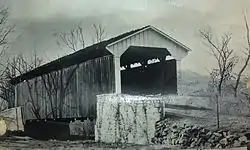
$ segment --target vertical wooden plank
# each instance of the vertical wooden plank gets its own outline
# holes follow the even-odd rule
[[[80,108],[79,109],[80,103],[79,104],[80,100],[79,85],[79,74],[80,66],[79,66],[76,71],[76,94],[75,92],[76,96],[75,95],[76,99],[76,110],[77,108],[76,112],[77,110],[76,115],[77,117],[81,117],[80,116],[79,110]]]
[[[18,93],[19,95],[18,86],[20,85],[15,85],[15,98],[14,107],[17,107],[18,105]]]
[[[52,96],[53,102],[51,104],[58,107],[60,101],[64,103],[62,109],[63,113],[63,117],[80,117],[95,116],[96,106],[96,96],[97,94],[114,92],[116,90],[115,77],[115,69],[114,62],[115,60],[112,55],[107,56],[91,60],[80,64],[78,69],[76,69],[76,72],[70,81],[69,86],[66,91],[64,99],[59,99],[61,90],[59,86],[57,93],[55,90]],[[32,95],[35,99],[35,103],[37,107],[41,107],[41,115],[44,119],[48,113],[52,112],[52,106],[50,105],[48,92],[47,93],[41,77],[37,77],[38,83],[37,87],[38,89],[38,94],[36,98],[35,86],[32,87]],[[20,83],[16,98],[16,105],[23,105],[25,119],[36,119],[32,111],[32,105],[27,102],[29,95],[27,83]],[[63,71],[63,78],[62,78],[64,86],[65,86],[67,78],[75,66],[71,66],[71,67],[50,73],[48,73],[55,76],[60,75],[60,71]],[[32,79],[28,82],[30,82],[34,85],[36,79]],[[119,66],[119,61],[116,65]],[[117,67],[119,71],[120,68],[121,67]],[[53,116],[49,116],[50,118]],[[58,78],[55,79],[59,80]]]

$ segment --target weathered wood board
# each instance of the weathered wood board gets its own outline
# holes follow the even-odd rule
[[[17,106],[21,106],[23,109],[23,117],[24,121],[32,119],[65,118],[95,117],[96,113],[96,95],[106,93],[114,93],[114,75],[113,56],[106,56],[98,58],[82,63],[78,65],[74,65],[67,68],[46,74],[18,84],[17,87]],[[37,110],[35,115],[35,110]]]

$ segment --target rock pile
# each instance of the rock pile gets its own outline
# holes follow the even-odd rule
[[[152,143],[159,144],[175,145],[184,148],[226,148],[239,147],[245,145],[249,142],[247,138],[246,131],[244,130],[239,131],[226,129],[209,130],[205,128],[197,126],[198,125],[192,125],[173,123],[169,122],[171,121],[161,121],[156,124],[156,131],[155,136],[152,140]]]

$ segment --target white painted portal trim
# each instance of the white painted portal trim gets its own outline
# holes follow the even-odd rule
[[[151,26],[149,26],[146,28],[134,33],[123,38],[107,45],[106,48],[107,50],[108,48],[109,47],[122,41],[136,35],[137,34],[141,33],[149,29],[151,29],[157,33],[161,35],[171,41],[182,47],[182,48],[188,52],[192,50],[191,49],[178,41],[165,33],[162,31],[150,25]]]
[[[167,34],[162,31],[158,29],[153,26],[150,26],[151,29],[160,34],[166,38],[179,45],[184,49],[187,51],[192,51],[190,48],[178,41]]]
[[[116,57],[115,55],[113,56],[114,60],[113,59],[114,66],[115,80],[115,92],[116,94],[120,94],[121,92],[121,74],[120,61],[120,57]],[[111,50],[107,48],[108,52],[109,51]]]
[[[114,66],[115,70],[115,92],[116,94],[120,94],[121,92],[121,76],[120,61],[120,57],[118,57],[114,56],[114,64],[115,68]]]

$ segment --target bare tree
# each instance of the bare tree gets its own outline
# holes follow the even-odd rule
[[[63,113],[63,108],[66,104],[65,105],[64,101],[66,94],[66,92],[76,72],[79,67],[79,64],[78,64],[68,69],[62,69],[58,71],[45,75],[42,77],[43,83],[47,92],[52,110],[53,111],[47,115],[52,115],[53,118],[62,117]],[[81,23],[79,23],[76,28],[74,28],[67,32],[59,32],[54,34],[57,38],[57,44],[60,46],[65,46],[65,47],[74,51],[85,48],[85,43],[83,29],[81,26]],[[106,35],[105,29],[101,24],[95,25],[97,24],[93,24],[93,27],[95,31],[95,35],[93,39],[94,43],[103,41]],[[58,98],[59,99],[58,104],[52,101],[57,102],[57,98]],[[57,93],[58,93],[58,97],[57,97]]]
[[[74,51],[74,52],[80,49],[84,49],[86,45],[84,37],[83,28],[80,22],[76,27],[65,32],[58,32],[54,34],[56,36],[57,40],[57,45],[61,47],[65,47],[69,49]],[[107,36],[105,28],[102,24],[93,24],[94,32],[94,36],[92,39],[93,43],[98,43],[104,40],[106,37]]]
[[[76,65],[71,68],[66,70],[60,69],[62,70],[52,72],[45,74],[40,77],[36,77],[29,80],[25,80],[22,84],[26,86],[28,91],[28,97],[27,101],[31,106],[31,110],[37,119],[42,119],[41,111],[43,108],[39,104],[39,99],[44,99],[50,105],[51,111],[47,112],[47,108],[46,107],[45,118],[51,118],[51,116],[55,119],[59,117],[62,117],[63,113],[63,107],[67,105],[64,102],[66,94],[66,90],[68,89],[70,82],[75,74],[77,69],[79,65]],[[30,71],[42,65],[43,60],[38,57],[35,52],[31,61],[27,60],[24,55],[21,54],[8,61],[8,68],[5,74],[8,75],[11,67],[12,71],[10,72],[14,74],[8,76],[8,80],[11,80],[12,78]],[[10,91],[14,93],[15,92],[13,87],[8,81],[8,85],[12,86],[12,89],[7,86],[0,87]],[[43,87],[46,91],[46,95],[42,95],[41,90]],[[6,96],[9,93],[5,93]]]
[[[71,81],[72,81],[73,77],[76,73],[77,69],[79,68],[79,64],[78,64],[74,66],[68,71],[60,70],[59,73],[60,74],[59,79],[60,94],[59,97],[60,101],[59,102],[59,117],[62,117],[63,110],[63,106],[65,105],[63,101],[65,98],[66,94],[66,90],[67,90],[69,86]],[[65,78],[65,82],[64,83],[63,78]]]
[[[234,50],[229,48],[229,44],[231,40],[231,34],[229,33],[225,33],[225,34],[221,36],[220,41],[215,37],[214,36],[211,30],[211,28],[206,29],[200,30],[200,34],[202,38],[206,41],[205,45],[209,46],[211,54],[213,55],[216,60],[217,64],[217,68],[213,69],[212,73],[211,71],[211,76],[213,80],[213,85],[215,89],[216,95],[215,94],[216,103],[217,125],[219,129],[220,124],[219,111],[219,102],[222,96],[222,90],[223,86],[226,86],[227,82],[233,78],[233,74],[232,73],[233,69],[238,61],[238,57],[233,54]]]
[[[3,58],[6,57],[6,53],[5,53],[6,51],[9,47],[9,43],[10,43],[9,39],[11,35],[11,33],[13,33],[15,26],[16,25],[9,25],[8,21],[9,13],[9,8],[8,8],[1,6],[0,9],[0,48],[1,46],[0,52],[1,64],[2,70],[1,68],[2,73],[2,75],[5,70],[6,72],[5,68],[6,69],[4,65]]]
[[[35,78],[31,80],[27,80],[23,83],[27,85],[28,89],[29,96],[27,102],[31,103],[32,111],[37,119],[41,119],[40,111],[41,109],[38,103],[38,99],[39,99],[41,93],[39,91],[41,85],[39,79],[37,78]],[[10,64],[12,68],[14,68],[16,73],[20,75],[21,75],[34,69],[38,67],[42,64],[43,60],[37,56],[36,52],[35,52],[30,62],[25,57],[25,56],[21,54],[19,55],[15,58],[17,63]]]
[[[234,56],[234,50],[229,48],[229,44],[231,40],[231,34],[229,33],[225,33],[225,34],[221,36],[221,40],[219,42],[217,38],[215,38],[211,30],[211,28],[207,29],[209,30],[203,29],[205,30],[200,30],[200,33],[202,37],[207,43],[208,47],[209,46],[211,54],[213,55],[216,60],[218,67],[213,70],[214,74],[218,77],[217,86],[217,91],[219,96],[222,96],[222,88],[225,83],[226,85],[226,81],[232,79],[233,75],[232,73],[233,69],[237,63],[238,62],[238,58],[235,54]]]
[[[0,84],[0,97],[4,100],[8,102],[8,107],[13,107],[14,105],[14,97],[15,93],[14,86],[9,83],[9,81],[14,75],[14,71],[11,66],[8,65],[4,68],[3,66],[1,67],[5,69],[2,69],[1,73],[0,77],[1,75]]]
[[[66,47],[74,51],[78,51],[77,50],[85,48],[85,43],[83,29],[81,26],[81,23],[79,23],[76,28],[74,28],[70,30],[67,32],[59,32],[55,33],[55,35],[57,38],[57,42],[58,46],[65,47]]]
[[[51,110],[51,112],[48,112],[45,117],[48,118],[52,115],[52,118],[56,119],[58,116],[58,108],[57,103],[58,95],[57,97],[59,90],[59,80],[60,76],[58,72],[52,72],[48,74],[46,74],[41,77],[43,85],[45,88],[48,98]]]
[[[244,16],[244,20],[245,24],[246,32],[247,45],[246,52],[243,53],[246,55],[246,58],[244,63],[238,74],[237,74],[235,86],[233,87],[234,91],[234,96],[237,97],[238,89],[242,75],[243,73],[246,69],[249,63],[250,57],[250,35],[248,34],[250,34],[247,18],[245,14]]]
[[[3,7],[0,7],[0,97],[5,100],[9,102],[9,106],[14,93],[13,88],[8,84],[8,80],[11,75],[12,77],[12,68],[6,66],[5,57],[6,59],[6,51],[9,47],[10,40],[9,39],[14,30],[15,26],[16,25],[10,25],[8,22],[9,13],[9,9],[5,7],[1,6]]]
[[[95,37],[93,39],[93,43],[98,43],[104,40],[106,37],[107,36],[105,27],[101,24],[93,24],[93,26],[95,33]]]
[[[2,62],[3,59],[1,58],[6,57],[5,55],[5,51],[9,46],[9,39],[11,35],[11,33],[13,33],[15,26],[16,25],[9,25],[8,22],[9,12],[9,8],[6,8],[2,6],[0,8],[0,49],[1,47],[0,52],[1,63],[0,63],[2,68],[1,71],[5,71],[5,67],[2,66],[4,66],[4,62]]]
[[[63,108],[64,106],[69,107],[64,101],[66,95],[66,91],[69,87],[74,75],[76,75],[76,71],[79,66],[80,65],[76,65],[71,68],[66,70],[63,69],[46,74],[41,77],[42,79],[42,83],[45,88],[48,98],[49,103],[51,110],[51,112],[48,112],[46,116],[46,118],[52,116],[54,119],[59,117],[61,118],[63,114]],[[75,109],[77,108],[73,108],[71,109]]]
[[[46,78],[42,76],[43,83],[46,89],[47,93],[49,97],[52,110],[52,114],[53,118],[60,117],[62,117],[63,113],[63,108],[65,105],[63,101],[64,101],[66,95],[66,91],[69,85],[71,80],[75,74],[77,69],[79,65],[80,64],[76,65],[68,71],[66,71],[63,69],[60,70],[55,73],[49,73]],[[57,42],[58,46],[64,46],[69,49],[73,50],[74,52],[80,49],[84,49],[85,47],[85,42],[83,30],[83,29],[80,22],[75,29],[74,28],[67,32],[61,32],[55,33],[56,37],[58,38]],[[59,104],[54,104],[54,107],[52,102],[53,101],[57,102],[57,98],[59,98]],[[56,98],[51,95],[55,95],[56,93]],[[57,97],[57,92],[59,95],[59,97]]]
[[[34,53],[34,54],[31,61],[28,61],[23,54],[16,55],[16,56],[10,59],[10,57],[5,63],[5,67],[2,73],[2,75],[4,78],[4,80],[2,80],[0,88],[1,92],[1,97],[6,100],[9,104],[10,108],[14,106],[14,98],[15,92],[14,85],[12,85],[9,81],[15,77],[19,75],[21,75],[41,65],[42,61],[42,59],[38,58],[36,53]],[[39,87],[39,80],[36,78],[32,80],[27,80],[23,83],[27,85],[29,94],[29,99],[28,97],[27,102],[31,104],[32,110],[37,119],[41,119],[40,112],[40,108],[38,104],[37,105],[37,100],[41,93],[37,90],[41,87]]]
[[[0,10],[0,46],[4,46],[3,47],[8,45],[9,41],[10,34],[14,31],[15,25],[10,25],[8,24],[9,10],[8,8],[1,7]]]

